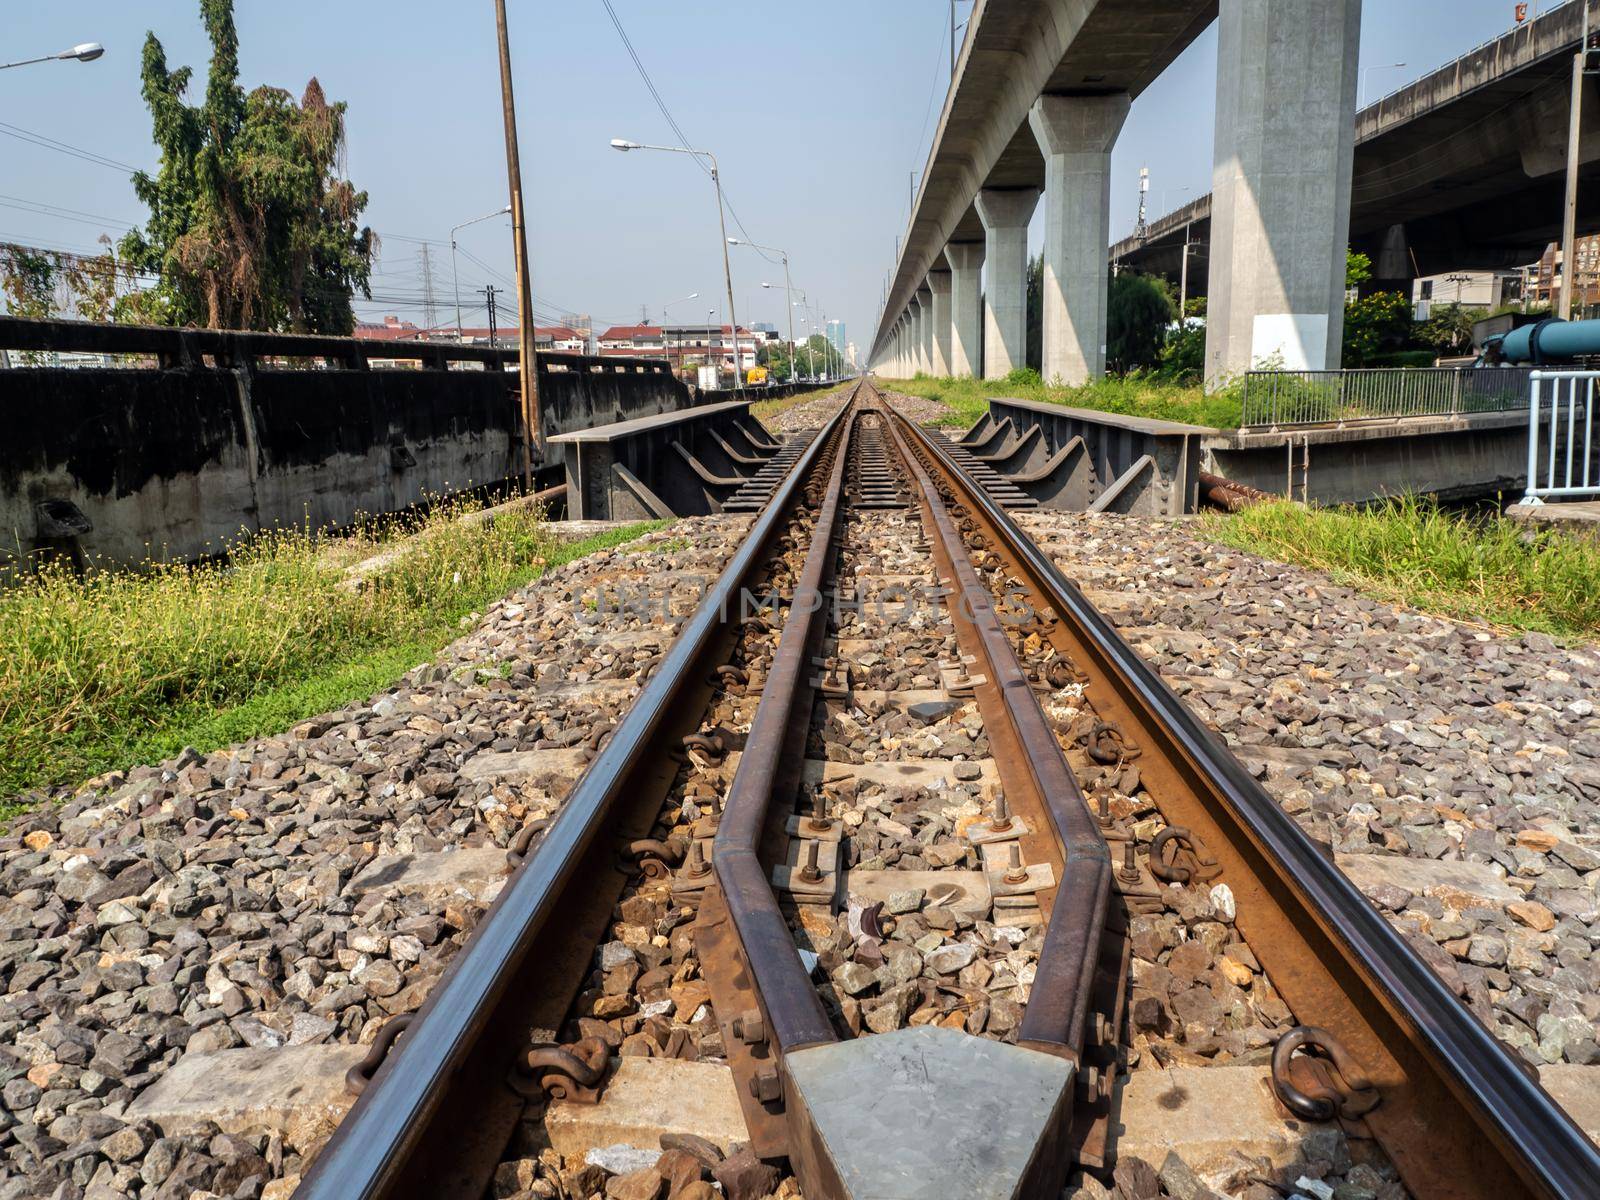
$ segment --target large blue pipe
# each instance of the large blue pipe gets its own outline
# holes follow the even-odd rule
[[[1552,319],[1519,328],[1503,336],[1498,342],[1499,355],[1504,361],[1515,364],[1530,363],[1541,364],[1567,363],[1579,357],[1600,356],[1600,320],[1563,321]],[[1495,344],[1492,338],[1486,346]]]

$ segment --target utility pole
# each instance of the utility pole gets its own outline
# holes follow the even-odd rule
[[[1589,50],[1589,0],[1581,0],[1583,9],[1582,33],[1579,47],[1573,62],[1566,171],[1562,250],[1563,267],[1557,316],[1564,320],[1570,320],[1576,270],[1575,235],[1583,89]]]
[[[523,423],[523,480],[525,489],[531,492],[533,485],[532,454],[534,444],[538,443],[542,459],[543,448],[541,435],[530,274],[528,260],[526,226],[505,0],[495,0],[508,172],[511,197],[518,303],[520,359],[519,367]]]
[[[490,345],[492,349],[498,349],[497,334],[497,315],[496,296],[500,289],[490,285],[484,288],[486,294]]]

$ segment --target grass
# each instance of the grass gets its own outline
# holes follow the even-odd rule
[[[1556,531],[1533,531],[1496,513],[1465,516],[1443,510],[1431,502],[1406,496],[1372,508],[1308,508],[1280,501],[1264,503],[1225,517],[1208,518],[1209,533],[1226,544],[1278,560],[1327,571],[1337,579],[1382,598],[1465,621],[1567,637],[1592,638],[1600,633],[1600,544]]]
[[[379,531],[328,541],[298,531],[277,531],[244,540],[225,561],[192,566],[151,563],[133,572],[94,571],[82,577],[53,566],[0,590],[0,816],[11,815],[28,803],[12,798],[73,783],[105,771],[170,757],[186,745],[205,751],[286,729],[298,721],[380,692],[460,635],[471,614],[564,562],[626,542],[667,522],[638,523],[574,543],[561,540],[530,510],[499,513],[493,521],[462,521],[476,506],[462,501],[388,523]],[[353,588],[345,568],[405,539],[408,552],[395,557],[389,569]]]
[[[1016,370],[1002,380],[984,380],[919,377],[909,380],[885,381],[891,389],[946,405],[950,415],[935,424],[970,427],[987,411],[987,400],[992,397],[1016,398],[1154,419],[1160,419],[1220,428],[1236,428],[1241,421],[1242,403],[1237,389],[1227,389],[1208,395],[1200,387],[1161,382],[1139,377],[1105,378],[1080,387],[1051,387],[1041,382],[1036,371]]]

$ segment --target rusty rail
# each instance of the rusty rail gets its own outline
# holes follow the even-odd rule
[[[1600,1195],[1600,1151],[1269,795],[1038,547],[934,439],[901,420],[959,491],[1014,570],[1059,617],[1049,639],[1087,678],[1086,693],[1101,720],[1114,724],[1143,749],[1139,771],[1167,821],[1195,831],[1216,856],[1237,901],[1236,924],[1298,1020],[1340,1044],[1383,1100],[1363,1117],[1415,1195],[1436,1199],[1506,1200],[1515,1196],[1566,1198]]]
[[[682,626],[670,649],[611,737],[574,787],[534,853],[513,875],[325,1147],[295,1193],[296,1200],[396,1200],[400,1197],[476,1200],[485,1193],[524,1101],[508,1078],[513,1066],[528,1054],[530,1027],[559,1025],[576,992],[626,875],[616,870],[615,842],[646,836],[674,772],[667,750],[697,725],[713,668],[731,643],[741,589],[766,559],[804,480],[839,426],[842,412],[806,448],[709,593]]]

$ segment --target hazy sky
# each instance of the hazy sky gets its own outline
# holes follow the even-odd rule
[[[948,79],[947,0],[816,0],[804,5],[757,5],[729,0],[612,0],[618,15],[672,113],[691,139],[718,154],[730,201],[752,239],[790,250],[794,283],[866,351],[886,269],[907,216],[909,172],[922,167]],[[492,2],[237,0],[243,83],[300,88],[315,74],[331,98],[348,102],[349,177],[371,197],[366,220],[385,238],[372,301],[357,306],[363,320],[394,313],[422,321],[422,239],[429,240],[438,323],[453,319],[449,227],[502,206],[506,190]],[[712,184],[685,155],[613,152],[608,140],[673,141],[599,0],[510,0],[535,293],[542,323],[563,311],[589,312],[599,324],[634,320],[694,291],[700,298],[672,305],[671,318],[688,321],[725,306]],[[0,61],[23,58],[95,39],[108,47],[101,61],[44,64],[0,72],[0,239],[85,251],[143,218],[124,172],[12,137],[22,130],[125,165],[156,165],[137,73],[146,30],[159,34],[172,65],[192,64],[203,88],[206,46],[195,0],[13,0],[0,27]],[[1113,238],[1133,228],[1139,166],[1150,166],[1152,217],[1210,188],[1215,75],[1214,28],[1136,102],[1113,156]],[[1362,24],[1365,99],[1372,100],[1510,27],[1513,0],[1368,0]],[[460,245],[492,270],[463,257],[460,280],[467,323],[483,323],[483,285],[511,286],[509,223],[497,219],[462,232]],[[784,323],[778,266],[736,248],[732,252],[739,319]],[[56,216],[23,210],[43,204],[74,211]]]

